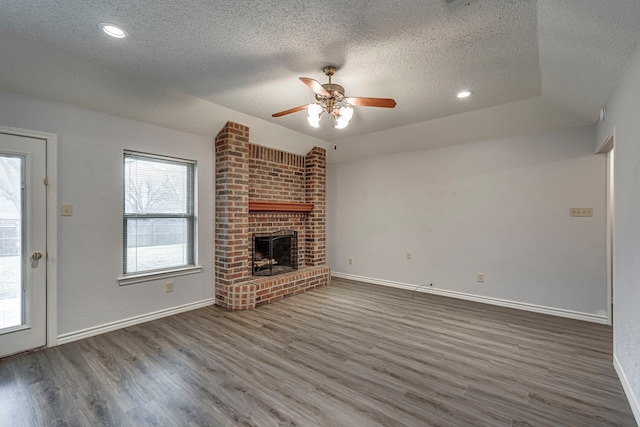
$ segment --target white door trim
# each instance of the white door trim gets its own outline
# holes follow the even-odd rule
[[[606,236],[607,276],[607,310],[608,324],[612,326],[613,320],[613,299],[615,282],[614,271],[614,264],[615,254],[614,250],[615,236],[615,184],[614,180],[615,154],[615,127],[596,150],[594,154],[606,154],[607,158],[606,177]]]
[[[46,280],[47,298],[46,308],[47,312],[46,317],[46,324],[47,347],[51,347],[57,345],[57,181],[57,135],[50,133],[29,130],[11,127],[0,126],[0,132],[17,136],[37,138],[45,141],[47,154],[46,163],[48,183],[46,195],[47,199],[46,203],[47,209],[46,221],[47,259],[47,275]]]

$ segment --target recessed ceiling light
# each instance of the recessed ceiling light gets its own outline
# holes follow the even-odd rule
[[[472,93],[472,92],[468,90],[465,90],[458,92],[456,96],[458,97],[457,98],[461,99],[469,97]]]
[[[123,29],[116,25],[111,23],[103,22],[99,24],[99,28],[106,34],[112,37],[117,38],[124,38],[127,36],[127,32]]]

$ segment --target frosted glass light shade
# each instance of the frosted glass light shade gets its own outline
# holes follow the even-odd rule
[[[323,108],[320,104],[316,103],[310,103],[307,108],[308,112],[308,120],[309,124],[313,127],[318,128],[322,112],[323,112]]]
[[[341,107],[338,111],[338,115],[336,118],[336,123],[334,127],[338,129],[343,129],[347,127],[353,115],[353,108],[349,107]]]

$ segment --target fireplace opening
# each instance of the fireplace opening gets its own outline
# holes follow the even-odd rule
[[[290,230],[283,230],[271,233],[253,233],[252,274],[256,276],[270,276],[294,271],[298,269],[298,251],[297,232]]]

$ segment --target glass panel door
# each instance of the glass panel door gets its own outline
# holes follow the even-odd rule
[[[47,290],[46,275],[47,271],[46,212],[47,189],[46,184],[46,140],[0,132],[0,357],[18,353],[46,345],[46,314]]]
[[[24,298],[25,262],[23,262],[24,218],[24,208],[25,158],[20,156],[0,154],[0,332],[25,325]]]

